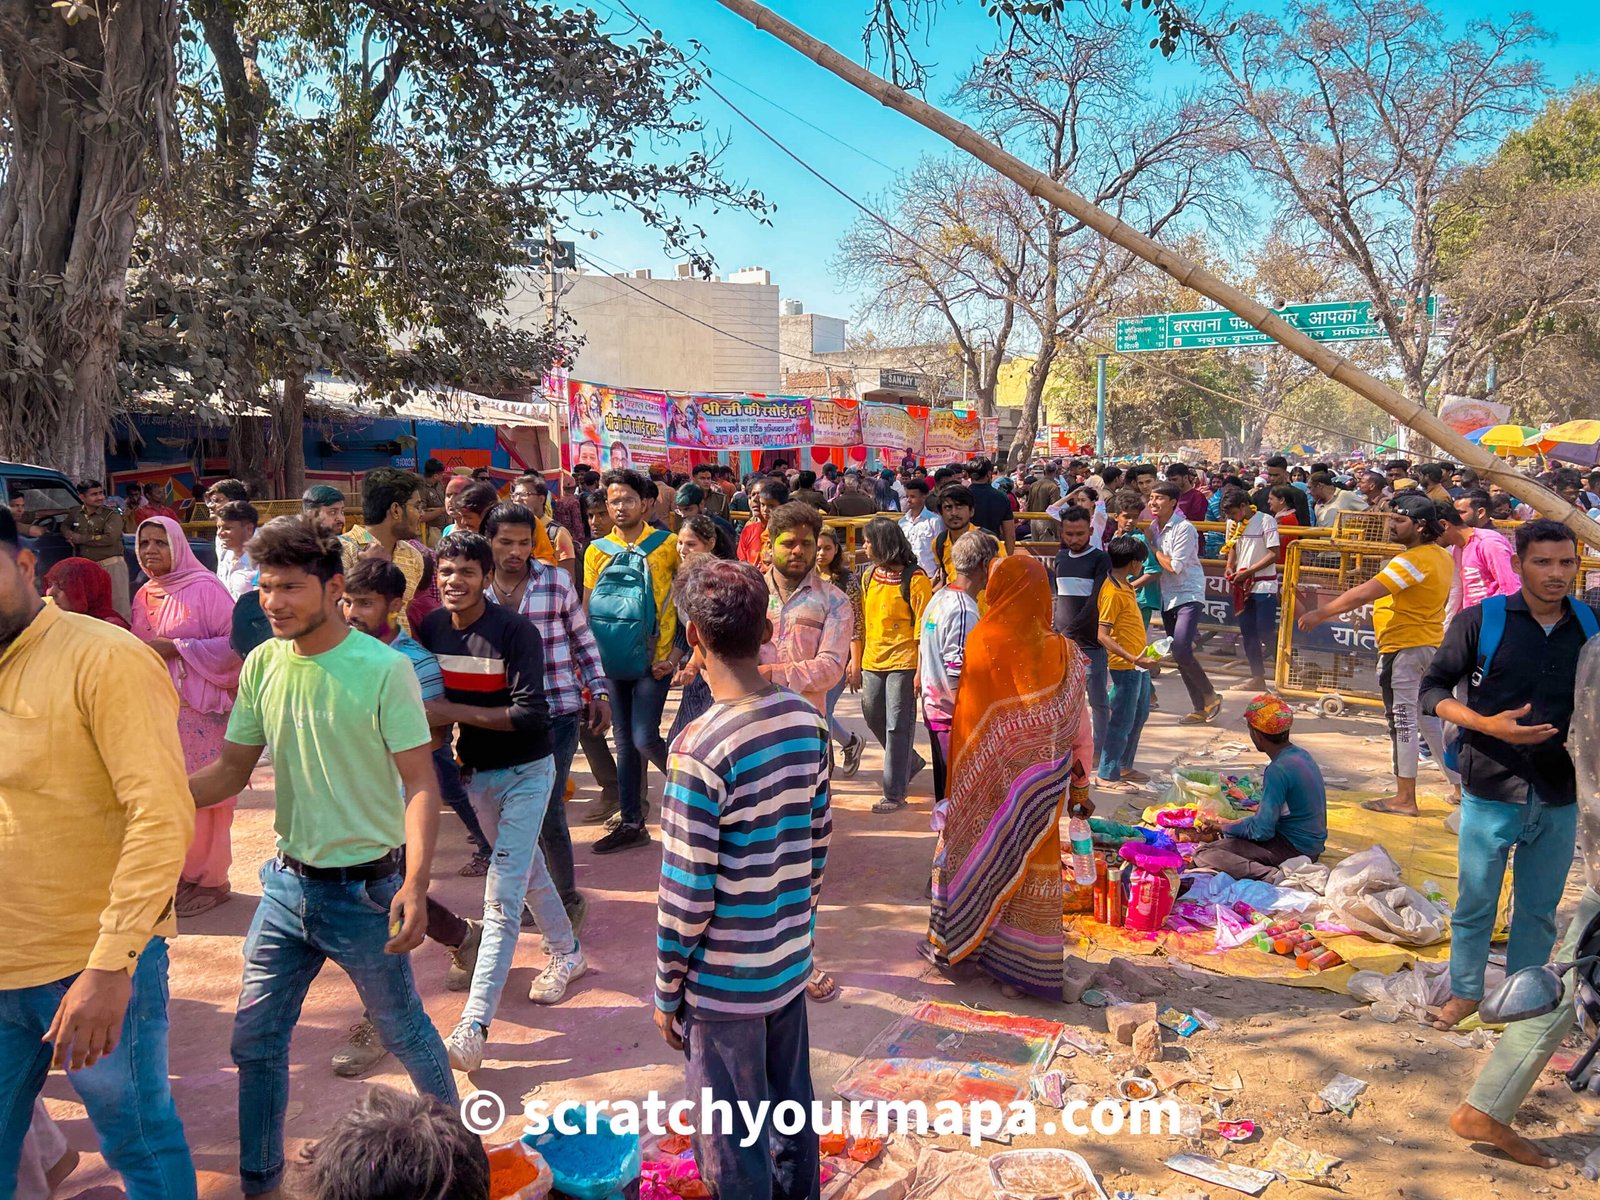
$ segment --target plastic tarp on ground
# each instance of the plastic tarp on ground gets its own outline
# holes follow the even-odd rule
[[[1323,933],[1319,940],[1346,960],[1344,965],[1319,972],[1299,970],[1292,959],[1263,952],[1251,944],[1218,953],[1213,931],[1181,932],[1166,929],[1152,936],[1104,925],[1082,915],[1065,918],[1069,943],[1077,939],[1076,952],[1097,959],[1117,955],[1164,955],[1169,959],[1221,974],[1348,993],[1348,980],[1360,969],[1389,974],[1417,962],[1447,962],[1450,938],[1422,947],[1391,944],[1360,936]],[[1418,889],[1431,881],[1448,904],[1455,901],[1458,881],[1457,838],[1443,823],[1453,810],[1441,796],[1423,791],[1419,796],[1420,817],[1414,818],[1375,813],[1359,806],[1378,794],[1330,790],[1328,797],[1329,837],[1320,864],[1332,867],[1352,855],[1380,844],[1399,865],[1402,881]]]

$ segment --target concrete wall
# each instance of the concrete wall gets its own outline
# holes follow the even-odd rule
[[[573,377],[619,387],[669,390],[778,392],[779,288],[769,283],[626,277],[622,279],[599,273],[563,274],[561,305],[586,340],[569,372]],[[511,320],[530,326],[540,326],[545,318],[539,276],[532,276],[513,289],[507,305]],[[765,272],[740,273],[751,280],[766,279]]]

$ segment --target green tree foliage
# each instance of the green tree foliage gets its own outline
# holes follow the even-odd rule
[[[307,378],[325,370],[353,380],[374,404],[420,389],[456,384],[492,392],[526,391],[571,348],[561,319],[533,331],[507,322],[503,302],[514,273],[543,264],[548,223],[595,204],[632,212],[658,231],[667,249],[708,270],[699,227],[684,215],[696,205],[762,211],[761,197],[726,184],[691,108],[699,91],[693,62],[654,32],[611,33],[595,13],[523,0],[482,0],[455,6],[401,0],[189,0],[181,39],[179,109],[181,153],[146,203],[131,272],[123,383],[130,392],[162,386],[181,398],[222,394],[234,412],[271,411],[270,442],[262,423],[242,418],[234,439],[235,469],[274,489],[296,490]]]
[[[1551,100],[1527,127],[1510,132],[1491,158],[1462,170],[1440,203],[1443,288],[1456,319],[1456,338],[1465,348],[1449,382],[1451,392],[1479,388],[1489,361],[1495,361],[1503,390],[1499,398],[1512,404],[1518,419],[1533,423],[1585,415],[1592,409],[1592,379],[1600,364],[1600,87],[1587,83]]]

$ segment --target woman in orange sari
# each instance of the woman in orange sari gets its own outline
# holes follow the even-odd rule
[[[929,939],[938,962],[971,962],[1009,988],[1059,1000],[1064,982],[1063,884],[1061,818],[1069,797],[1073,812],[1093,811],[1087,788],[1091,743],[1085,688],[1086,659],[1074,644],[1051,629],[1052,596],[1048,574],[1040,560],[1022,555],[996,561],[987,586],[988,608],[969,636],[951,731],[950,810],[935,859]]]

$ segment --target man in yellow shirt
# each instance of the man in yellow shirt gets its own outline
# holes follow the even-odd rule
[[[396,620],[403,633],[412,634],[406,613],[422,580],[425,568],[424,556],[410,540],[422,536],[424,508],[422,479],[413,472],[392,468],[375,468],[364,475],[361,487],[362,523],[340,537],[344,571],[350,574],[362,557],[375,556],[389,559],[400,569],[406,581],[406,588]]]
[[[44,605],[34,586],[35,556],[20,547],[11,512],[0,510],[0,801],[0,1017],[0,1190],[9,1196],[34,1104],[50,1067],[64,1068],[87,1110],[109,1164],[121,1174],[131,1200],[196,1196],[196,1175],[167,1081],[167,937],[175,932],[173,896],[194,823],[177,731],[178,701],[163,661],[130,634],[105,622]]]
[[[680,561],[674,537],[646,523],[646,479],[630,470],[611,470],[602,478],[607,512],[614,526],[610,534],[591,543],[585,551],[585,603],[599,646],[613,712],[620,811],[615,828],[596,842],[594,853],[605,854],[647,845],[646,760],[666,774],[667,748],[659,728],[671,681],[687,652],[676,643],[677,616],[671,589]],[[640,554],[644,555],[652,595],[639,598],[636,611],[655,611],[656,635],[638,663],[624,662],[622,629],[612,638],[610,615],[628,607],[629,597],[616,585]],[[616,558],[616,575],[602,591],[597,611],[595,592]]]
[[[1439,718],[1422,715],[1420,705],[1421,682],[1443,638],[1445,616],[1455,564],[1449,552],[1436,543],[1443,527],[1437,503],[1414,489],[1397,495],[1390,504],[1390,538],[1404,548],[1373,579],[1350,589],[1332,601],[1299,617],[1298,626],[1305,631],[1370,603],[1379,653],[1378,677],[1392,742],[1396,794],[1392,799],[1368,801],[1364,806],[1374,811],[1417,816],[1416,787],[1420,735],[1426,738],[1435,759],[1453,786],[1459,787],[1459,778],[1445,766],[1443,730]]]

